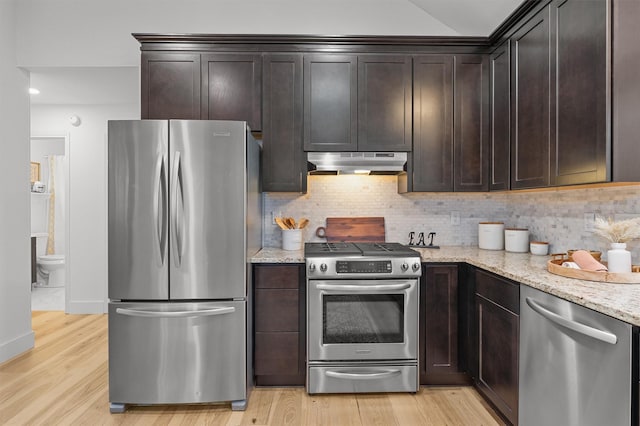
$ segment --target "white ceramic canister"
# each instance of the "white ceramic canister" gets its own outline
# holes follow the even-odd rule
[[[282,231],[282,248],[285,250],[302,250],[302,229],[286,229]]]
[[[505,238],[505,250],[509,252],[513,252],[524,253],[529,252],[530,247],[529,240],[529,233],[528,229],[524,228],[506,228],[504,232]]]
[[[478,245],[480,249],[495,250],[504,250],[504,222],[480,222],[478,229]]]

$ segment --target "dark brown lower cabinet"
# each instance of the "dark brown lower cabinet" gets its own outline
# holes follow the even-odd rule
[[[475,279],[476,287],[475,302],[478,360],[478,371],[475,379],[477,388],[505,419],[514,425],[518,423],[518,404],[519,308],[519,284],[510,281],[481,270],[476,270]]]
[[[299,386],[305,384],[305,361],[306,355],[304,269],[303,264],[256,264],[254,268],[254,365],[255,385],[260,386]]]
[[[469,384],[470,382],[459,361],[460,338],[459,301],[458,266],[454,264],[433,265],[425,264],[421,281],[420,295],[419,348],[420,384],[436,384],[440,385],[453,384]]]

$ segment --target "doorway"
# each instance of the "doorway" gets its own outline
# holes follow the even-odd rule
[[[68,254],[69,228],[69,166],[68,162],[69,144],[69,135],[35,136],[30,137],[31,177],[30,189],[31,217],[31,303],[32,311],[66,311],[69,282],[69,258]]]

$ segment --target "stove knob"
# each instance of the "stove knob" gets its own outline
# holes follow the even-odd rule
[[[313,273],[314,271],[315,273],[316,267],[314,263],[313,263],[312,262],[309,266],[309,272]]]
[[[407,262],[403,262],[401,266],[402,271],[405,272],[409,269],[409,266]]]
[[[323,262],[320,266],[320,271],[322,272],[326,272],[327,270],[328,269],[326,264],[324,263]]]
[[[416,272],[420,269],[420,263],[416,262],[412,265],[412,269],[415,273]]]

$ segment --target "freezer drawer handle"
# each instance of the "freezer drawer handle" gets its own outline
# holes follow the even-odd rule
[[[116,309],[116,313],[124,315],[140,317],[167,318],[175,318],[198,317],[206,316],[221,315],[235,312],[235,307],[223,307],[219,308],[193,311],[176,311],[172,312],[162,311],[153,311],[119,308]]]
[[[614,345],[617,343],[617,336],[611,333],[594,328],[568,319],[561,316],[542,307],[531,298],[527,297],[526,302],[533,310],[542,316],[558,325],[595,339]]]
[[[366,380],[381,379],[393,377],[398,375],[401,373],[400,370],[395,369],[393,370],[383,370],[379,372],[350,372],[326,371],[325,375],[329,377],[341,379],[351,379]]]
[[[365,292],[388,291],[396,291],[408,289],[411,287],[411,283],[405,283],[401,284],[377,285],[367,285],[363,286],[353,285],[345,285],[323,284],[317,284],[315,287],[320,290],[337,291],[360,291]]]

